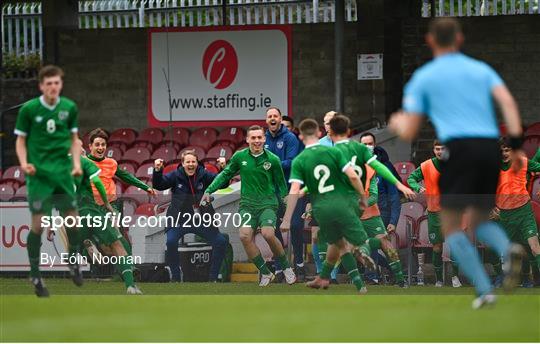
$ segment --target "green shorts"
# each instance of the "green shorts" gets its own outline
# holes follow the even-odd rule
[[[387,235],[384,224],[381,217],[379,216],[375,216],[361,221],[365,231],[369,238],[374,238],[378,235]]]
[[[326,242],[330,244],[334,244],[341,239],[345,239],[354,246],[359,246],[365,243],[368,237],[360,220],[358,202],[352,201],[346,206],[318,206],[313,208],[313,215],[319,224],[320,229],[318,233],[318,237],[319,241]]]
[[[95,225],[95,218],[101,218],[101,226],[91,227],[84,226],[79,228],[81,241],[88,239],[94,242],[96,246],[103,245],[110,245],[123,237],[119,230],[111,225],[111,218],[107,218],[107,223],[104,227],[106,216],[106,212],[102,208],[97,205],[93,206],[86,206],[80,209],[79,210],[79,215],[83,217],[89,215],[94,219],[93,221]]]
[[[440,217],[440,212],[428,212],[428,235],[431,245],[440,244],[444,243],[444,238],[442,233]]]
[[[62,212],[76,209],[77,205],[75,192],[75,188],[70,169],[65,171],[59,171],[53,175],[47,175],[37,174],[33,176],[26,176],[26,180],[28,199],[30,211],[34,214],[50,214],[53,207]]]
[[[254,231],[258,231],[261,227],[271,227],[275,229],[277,220],[277,214],[276,209],[271,208],[257,209],[244,207],[239,209],[239,213],[241,217],[242,227],[247,226],[251,227]]]
[[[527,202],[526,204],[518,208],[510,210],[500,210],[500,218],[499,223],[502,225],[511,241],[526,244],[528,239],[535,236],[538,236],[538,231],[532,207],[530,202]]]

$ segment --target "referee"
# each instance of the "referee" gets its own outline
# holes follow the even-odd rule
[[[403,112],[394,113],[388,126],[403,139],[411,141],[419,131],[424,116],[428,116],[433,123],[439,140],[447,146],[447,153],[443,158],[439,183],[442,209],[441,216],[443,230],[452,255],[467,278],[474,283],[477,295],[472,305],[474,309],[496,302],[492,285],[482,265],[477,251],[460,227],[462,216],[466,209],[471,211],[471,227],[476,229],[476,236],[479,241],[494,249],[505,262],[505,289],[515,287],[521,267],[522,248],[516,244],[511,244],[502,228],[494,222],[489,221],[489,212],[495,205],[495,197],[501,161],[501,156],[497,141],[499,136],[493,100],[500,106],[510,137],[515,161],[522,161],[515,158],[521,154],[522,132],[520,117],[516,102],[500,77],[488,64],[459,53],[464,37],[459,22],[451,18],[440,18],[431,21],[426,38],[427,44],[431,48],[434,58],[416,71],[404,89]]]

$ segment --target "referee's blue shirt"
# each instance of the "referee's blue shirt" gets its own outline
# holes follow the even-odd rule
[[[503,84],[502,79],[491,67],[482,61],[476,60],[461,53],[449,53],[440,56],[427,63],[416,71],[404,88],[403,109],[407,112],[428,116],[432,121],[440,141],[445,142],[455,139],[472,138],[497,138],[499,134],[492,96],[492,91],[495,87]]]

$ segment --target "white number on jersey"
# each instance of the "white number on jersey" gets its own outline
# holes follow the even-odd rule
[[[357,155],[353,156],[351,160],[352,166],[353,168],[360,178],[362,177],[363,173],[361,167],[356,164],[357,156],[355,156]]]
[[[56,125],[54,119],[49,119],[46,124],[47,127],[46,128],[47,132],[52,134],[53,133],[54,133],[56,129]]]
[[[324,165],[317,165],[314,169],[314,175],[317,180],[319,180],[318,191],[321,194],[335,190],[334,189],[334,185],[328,185],[326,186],[324,185],[329,178],[330,176],[330,171],[328,167]]]

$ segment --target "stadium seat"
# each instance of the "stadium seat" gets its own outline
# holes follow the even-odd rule
[[[391,232],[390,238],[396,248],[401,249],[406,249],[410,247],[410,243],[412,236],[415,232],[416,226],[416,221],[411,217],[401,213],[398,222],[396,226],[396,230],[392,233]]]
[[[24,184],[25,184],[25,175],[20,166],[13,166],[6,169],[6,170],[3,174],[2,179],[2,183],[11,185],[14,188],[18,187]]]
[[[133,162],[139,165],[143,164],[145,162],[150,159],[151,155],[149,150],[147,148],[141,147],[135,147],[127,150],[124,154],[121,161],[118,162]]]
[[[540,136],[527,136],[523,143],[523,149],[529,159],[532,159],[540,146]]]
[[[145,163],[138,168],[136,173],[135,176],[140,179],[146,182],[152,180],[153,170],[153,163]]]
[[[14,189],[11,185],[7,184],[0,184],[0,201],[6,202],[11,200],[15,193],[15,191]]]
[[[114,147],[119,149],[123,152],[125,152],[127,149],[128,145],[126,143],[122,142],[114,142],[110,143],[110,141],[107,145],[108,149],[110,147]]]
[[[180,145],[180,146],[175,148],[179,150],[183,147],[187,146],[189,144],[189,140],[190,134],[189,130],[185,128],[173,128],[171,129],[165,129],[165,135],[163,139],[164,142],[174,142]]]
[[[117,197],[121,196],[123,192],[123,186],[121,182],[117,182],[115,183],[116,187],[116,193]]]
[[[123,151],[118,147],[113,146],[109,146],[105,152],[105,157],[110,158],[111,158],[117,161],[121,160],[123,153]]]
[[[163,174],[166,174],[171,172],[177,169],[179,165],[178,163],[173,163],[175,164],[170,164],[164,167],[163,172]]]
[[[134,213],[135,215],[154,216],[155,214],[155,205],[150,203],[145,203],[140,205],[136,208],[136,209]]]
[[[525,134],[526,138],[528,136],[540,136],[540,122],[536,122],[528,126],[524,134]]]
[[[217,138],[217,141],[221,143],[225,141],[232,142],[234,145],[233,149],[244,141],[245,137],[245,134],[243,128],[237,127],[231,127],[229,128],[224,128],[219,134]]]
[[[145,203],[149,203],[149,197],[147,192],[135,186],[130,186],[123,192],[122,196],[122,199],[134,201],[137,205],[138,206],[141,204]]]
[[[531,202],[537,225],[538,228],[540,228],[540,202],[532,201],[534,202]]]
[[[123,205],[122,216],[133,216],[137,207],[135,202],[133,201],[128,200],[124,200]]]
[[[124,170],[125,171],[131,174],[135,174],[136,170],[136,169],[138,166],[138,164],[130,162],[123,162],[118,165],[118,169]]]
[[[539,194],[540,190],[540,177],[537,177],[533,180],[532,185],[532,190],[531,197],[534,201],[539,202],[540,202],[540,198]]]
[[[416,166],[411,162],[398,162],[394,164],[394,166],[401,178],[403,183],[404,184],[408,186],[407,179],[410,174],[416,169]]]
[[[137,132],[133,129],[129,128],[122,128],[114,131],[111,134],[108,141],[109,143],[118,142],[126,144],[128,147],[132,145],[135,140],[137,136]]]
[[[217,139],[218,133],[216,129],[208,127],[204,127],[196,130],[192,133],[188,143],[193,146],[200,146],[206,151],[212,147]]]
[[[219,173],[219,169],[214,165],[209,162],[205,162],[204,165],[205,169],[210,172],[215,173]]]
[[[406,202],[401,205],[401,214],[404,215],[408,216],[414,220],[415,224],[417,224],[419,220],[424,214],[425,209],[424,209],[423,205],[417,202]]]
[[[244,143],[242,144],[236,148],[236,151],[238,151],[249,147],[250,146],[246,143]]]
[[[173,147],[169,146],[161,146],[161,147],[155,150],[152,154],[151,159],[154,160],[159,159],[157,158],[162,159],[166,162],[177,158],[178,154],[177,150]]]
[[[145,147],[149,148],[150,147],[153,149],[159,145],[163,140],[164,135],[160,128],[147,128],[141,131],[134,142],[133,147]]]
[[[205,151],[202,147],[198,146],[186,146],[178,155],[178,159],[181,159],[181,155],[183,151],[188,150],[195,150],[196,155],[197,153],[198,159],[199,161],[203,161],[205,159],[206,155]]]
[[[223,157],[227,160],[229,160],[233,154],[233,150],[228,146],[222,145],[221,144],[213,147],[207,152],[205,160],[208,161],[216,161],[219,157]]]
[[[424,216],[420,217],[417,222],[417,230],[415,235],[415,239],[413,242],[413,247],[418,248],[431,248],[432,246],[429,239],[428,222],[428,218],[425,214]]]
[[[23,185],[16,190],[14,195],[11,200],[11,201],[15,202],[20,201],[27,201],[27,189],[26,185]]]

